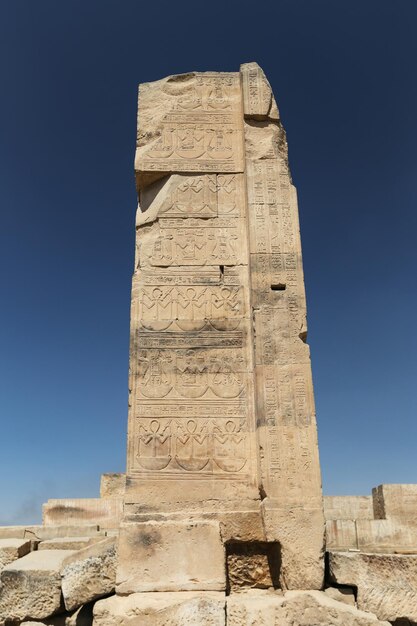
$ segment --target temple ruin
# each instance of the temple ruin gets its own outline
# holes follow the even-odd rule
[[[417,624],[417,485],[380,485],[371,496],[322,496],[310,356],[307,341],[306,307],[296,190],[290,176],[286,136],[269,82],[257,63],[246,63],[236,72],[191,72],[140,85],[135,169],[138,198],[135,263],[132,281],[127,473],[102,475],[100,498],[49,500],[43,507],[43,525],[0,528],[0,626],[24,624],[32,619],[50,626],[380,626]]]

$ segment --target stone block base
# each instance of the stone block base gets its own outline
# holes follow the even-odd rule
[[[179,521],[151,521],[147,522],[125,522],[121,524],[119,543],[119,560],[116,579],[116,592],[121,595],[144,591],[159,591],[224,590],[226,586],[225,561],[225,553],[218,522],[195,521],[191,522]]]

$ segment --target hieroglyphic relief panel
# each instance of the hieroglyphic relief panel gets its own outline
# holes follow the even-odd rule
[[[191,74],[176,81],[174,76],[170,81],[141,85],[139,92],[139,127],[135,167],[136,171],[207,172],[243,172],[242,120],[240,113],[240,80],[238,75],[233,73],[214,74],[204,73]],[[152,107],[154,112],[152,122],[154,126],[154,138],[150,141],[145,129],[141,130],[141,116],[145,121],[149,118]],[[160,101],[160,107],[155,109],[155,98]]]
[[[218,475],[228,478],[244,479],[246,474],[245,468],[248,464],[247,434],[245,421],[226,417],[201,419],[178,417],[160,417],[143,419],[136,423],[134,458],[134,470],[146,473],[157,473],[157,477],[168,473],[172,477],[187,473],[190,478]]]
[[[179,218],[184,217],[216,217],[218,213],[217,206],[217,175],[200,174],[175,174],[166,177],[141,190],[139,198],[140,209],[143,215],[138,221],[138,225],[147,221],[147,215],[152,214],[152,218],[159,217]]]
[[[287,171],[279,159],[264,159],[266,160],[248,161],[247,165],[248,177],[248,188],[249,208],[254,226],[251,230],[250,249],[251,253],[268,254],[300,253],[298,214],[295,188],[291,184]]]
[[[218,174],[216,178],[217,184],[218,212],[219,216],[240,217],[245,217],[245,195],[246,193],[244,175],[242,174]]]
[[[279,120],[278,110],[268,81],[262,69],[255,63],[247,63],[241,66],[241,72],[243,87],[243,97],[244,113],[245,117],[257,119],[270,119]]]
[[[176,351],[153,348],[139,349],[138,356],[138,394],[147,398],[235,398],[239,397],[243,398],[246,392],[246,375],[244,354],[242,350],[234,350],[232,354],[223,349],[177,349]]]
[[[168,287],[164,286],[143,288],[140,293],[140,318],[146,326],[146,321],[179,320],[198,320],[226,318],[230,319],[241,318],[244,314],[244,302],[242,296],[242,289],[237,287],[231,287],[224,285],[217,286],[182,286]]]
[[[142,227],[138,233],[139,254],[138,255],[140,267],[152,266],[161,267],[177,266],[232,265],[241,264],[246,261],[245,252],[241,244],[243,237],[244,225],[241,219],[230,217],[219,217],[214,219],[186,218],[161,218],[158,223]]]
[[[247,149],[246,172],[251,261],[251,292],[254,311],[255,339],[256,402],[258,421],[261,425],[259,433],[264,453],[261,460],[263,480],[267,493],[281,503],[307,502],[314,498],[316,503],[320,502],[320,473],[318,461],[314,403],[309,350],[306,340],[306,309],[296,193],[291,181],[286,160],[286,147],[278,142],[284,138],[278,126],[271,122],[259,123],[253,121],[247,125],[246,143]],[[255,68],[252,82],[250,67],[246,66],[243,75],[245,98],[245,115],[253,106],[259,111],[259,73],[255,77]],[[265,149],[258,148],[261,144],[264,136]]]

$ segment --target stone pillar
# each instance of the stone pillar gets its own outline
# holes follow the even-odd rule
[[[280,548],[281,562],[277,579],[283,588],[321,588],[323,575],[323,513],[311,374],[305,322],[305,303],[296,197],[288,169],[285,136],[270,86],[259,66],[246,63],[239,73],[190,73],[140,85],[135,166],[139,203],[137,215],[136,261],[132,287],[129,414],[125,517],[120,539],[119,592],[190,590],[220,590],[226,587],[224,563],[231,546],[247,542],[253,546],[235,551],[230,563],[254,553],[253,544],[262,543],[258,556],[262,559],[270,545]],[[207,538],[206,552],[216,562],[205,568],[204,558],[194,558],[203,532]],[[160,548],[165,554],[163,576],[148,565]]]
[[[277,106],[268,82],[261,68],[255,62],[241,66],[243,88],[246,176],[250,240],[251,294],[254,334],[256,394],[256,411],[260,451],[262,492],[266,496],[262,503],[267,539],[279,541],[282,547],[282,583],[288,588],[316,588],[321,586],[323,577],[321,560],[317,558],[323,552],[323,509],[316,423],[309,348],[307,344],[306,308],[296,190],[292,183],[289,167],[286,136],[280,120]]]

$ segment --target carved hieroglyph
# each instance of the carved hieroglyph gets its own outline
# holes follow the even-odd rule
[[[131,317],[130,394],[126,505],[146,506],[148,511],[168,511],[220,502],[220,508],[257,511],[264,516],[265,535],[257,539],[282,542],[283,570],[288,586],[303,586],[297,559],[302,551],[316,573],[306,574],[320,586],[323,522],[315,415],[309,353],[306,341],[306,312],[296,192],[289,175],[285,135],[268,81],[257,63],[243,65],[239,73],[190,73],[139,86],[138,130],[135,166],[139,200]],[[310,537],[304,551],[299,539],[308,533]]]

